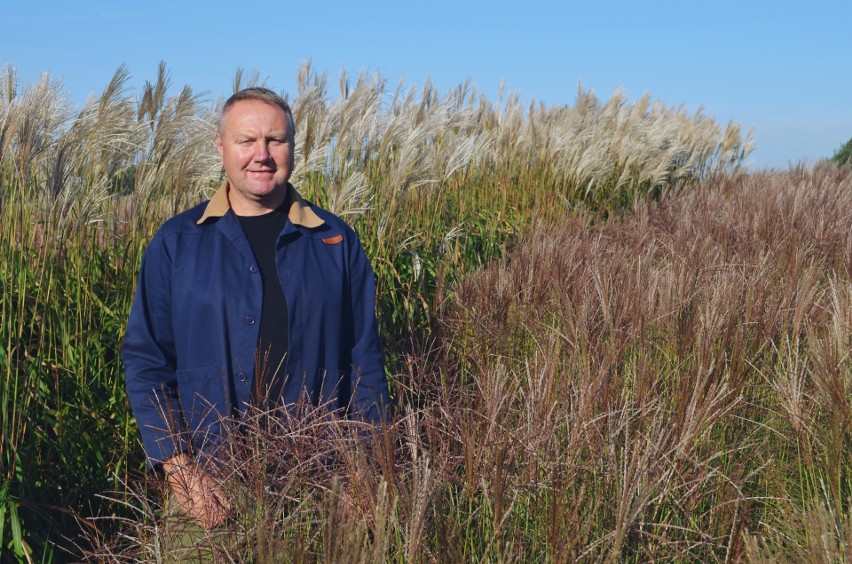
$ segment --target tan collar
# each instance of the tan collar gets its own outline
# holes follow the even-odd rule
[[[291,184],[287,182],[288,197],[290,204],[288,218],[293,224],[309,228],[316,228],[325,223],[310,207],[302,198]],[[201,218],[196,223],[200,225],[204,223],[207,219],[224,216],[230,208],[228,193],[230,189],[229,182],[225,181],[209,201]]]

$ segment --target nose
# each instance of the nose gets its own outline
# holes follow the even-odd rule
[[[264,140],[260,140],[255,144],[254,157],[254,161],[260,162],[267,161],[270,157],[270,153],[267,144]]]

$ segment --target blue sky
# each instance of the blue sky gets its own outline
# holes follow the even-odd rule
[[[776,167],[828,157],[852,135],[852,2],[752,2],[624,1],[515,3],[447,1],[419,2],[291,2],[153,1],[149,2],[59,1],[7,2],[0,14],[0,64],[13,63],[22,82],[30,85],[45,71],[62,80],[73,101],[80,106],[90,92],[100,92],[121,63],[129,68],[136,88],[155,78],[158,62],[166,61],[175,88],[189,85],[196,91],[207,91],[210,100],[229,94],[235,68],[257,69],[268,86],[295,94],[297,68],[307,58],[334,83],[343,67],[353,76],[363,70],[380,72],[393,87],[402,79],[419,86],[427,76],[443,92],[469,78],[494,101],[501,83],[527,101],[534,99],[553,105],[573,104],[579,81],[605,99],[620,86],[632,101],[647,92],[657,99],[694,110],[700,106],[723,124],[732,119],[753,132],[757,147],[750,160],[751,168]]]

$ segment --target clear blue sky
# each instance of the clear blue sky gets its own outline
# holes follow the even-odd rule
[[[175,87],[190,86],[196,91],[208,91],[210,101],[229,93],[235,68],[257,69],[268,86],[295,94],[297,68],[307,58],[334,83],[343,67],[353,76],[363,69],[380,72],[393,87],[401,79],[420,85],[428,75],[442,93],[469,78],[495,102],[501,81],[524,100],[536,99],[551,105],[573,103],[579,81],[605,99],[620,85],[632,101],[647,92],[657,99],[693,110],[703,104],[706,112],[724,124],[731,119],[754,131],[757,149],[751,158],[751,168],[776,167],[826,157],[852,136],[852,2],[720,1],[711,2],[667,1],[527,2],[466,2],[462,0],[421,2],[351,2],[185,1],[108,2],[99,0],[7,2],[0,12],[0,62],[14,64],[23,83],[31,84],[45,71],[62,80],[72,100],[80,106],[90,92],[100,92],[119,65],[126,64],[137,88],[156,77],[158,61],[166,61]]]

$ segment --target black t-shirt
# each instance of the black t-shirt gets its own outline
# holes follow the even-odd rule
[[[279,236],[287,221],[286,206],[282,205],[278,210],[259,216],[238,216],[256,259],[263,283],[263,298],[258,341],[258,357],[252,394],[252,404],[262,407],[279,405],[283,384],[284,361],[288,348],[288,325],[287,304],[278,275],[275,256],[275,247]]]

